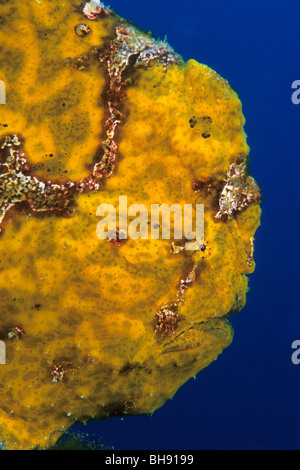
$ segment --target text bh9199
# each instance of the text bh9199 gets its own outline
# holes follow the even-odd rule
[[[157,465],[169,465],[173,464],[178,465],[192,465],[194,462],[194,458],[192,454],[184,455],[186,454],[153,454],[138,456],[121,456],[116,454],[113,455],[105,458],[105,465],[128,465],[134,468],[139,467],[144,464]]]

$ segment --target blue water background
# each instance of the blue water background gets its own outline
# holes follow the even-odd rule
[[[230,319],[235,331],[234,343],[211,365],[183,386],[174,397],[152,416],[127,417],[123,420],[116,418],[73,428],[99,435],[119,449],[300,449],[300,365],[296,366],[291,363],[291,343],[300,337],[299,291],[299,214],[300,106],[293,106],[291,85],[294,80],[300,80],[300,1],[248,0],[207,1],[111,0],[111,7],[120,14],[162,38],[166,35],[170,44],[187,60],[193,58],[210,66],[226,79],[239,94],[247,122],[245,128],[251,150],[251,171],[261,186],[264,198],[262,224],[257,233],[255,247],[256,271],[250,278],[250,288],[245,309]]]

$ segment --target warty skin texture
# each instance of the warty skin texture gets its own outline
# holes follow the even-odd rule
[[[6,343],[7,365],[0,365],[0,439],[10,448],[50,447],[67,428],[77,421],[85,422],[117,415],[152,413],[176,392],[181,385],[211,363],[232,341],[233,331],[226,317],[244,307],[248,286],[247,275],[254,271],[253,238],[260,221],[259,190],[247,171],[249,150],[243,128],[245,122],[238,96],[220,76],[208,67],[193,60],[186,63],[164,42],[158,42],[122,19],[98,1],[85,5],[76,0],[4,1],[0,2],[0,79],[6,83],[7,104],[0,107],[0,199],[2,219],[0,241],[0,339]],[[102,241],[96,236],[97,207],[104,202],[118,207],[119,195],[128,196],[128,204],[144,203],[150,212],[151,204],[205,204],[205,246],[203,251],[185,251],[181,241],[155,240]]]

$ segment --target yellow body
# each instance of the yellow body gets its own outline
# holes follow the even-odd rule
[[[122,98],[122,118],[117,131],[118,150],[115,169],[111,177],[101,183],[101,190],[84,192],[74,196],[75,212],[69,218],[53,212],[34,212],[26,202],[15,204],[4,216],[0,238],[0,339],[6,343],[6,365],[0,365],[0,440],[5,440],[7,448],[49,447],[74,422],[105,418],[113,415],[151,413],[171,397],[181,385],[213,361],[232,341],[232,329],[225,316],[244,307],[248,274],[253,272],[252,239],[259,224],[260,210],[258,202],[254,202],[231,218],[216,218],[216,191],[194,191],[194,181],[225,181],[229,169],[241,156],[246,160],[249,151],[243,129],[244,121],[240,101],[227,82],[206,66],[192,60],[185,64],[171,64],[167,67],[158,62],[136,69],[127,79]],[[84,17],[78,0],[21,1],[0,2],[0,79],[6,83],[6,105],[0,105],[0,140],[13,133],[21,138],[31,174],[40,180],[61,184],[67,180],[78,182],[90,175],[105,136],[105,122],[108,117],[104,94],[108,79],[105,62],[91,59],[93,48],[104,48],[112,40],[119,17],[113,14],[103,15],[93,21]],[[128,204],[143,203],[149,209],[153,203],[182,204],[203,203],[205,207],[205,251],[172,251],[172,242],[168,240],[129,240],[120,246],[97,237],[97,207],[104,202],[118,207],[119,195],[128,196]],[[178,323],[172,335],[157,329],[157,314],[163,306],[176,304]],[[82,22],[89,25],[92,33],[80,38],[73,29]],[[197,278],[180,293],[180,284],[194,268]],[[87,65],[73,67],[74,61],[87,55]]]

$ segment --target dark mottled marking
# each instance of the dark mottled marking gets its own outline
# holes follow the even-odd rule
[[[7,78],[11,82],[16,81],[19,77],[25,63],[25,54],[18,49],[5,46],[4,44],[0,44],[0,59],[1,69],[5,74]]]
[[[74,29],[76,34],[80,37],[84,37],[88,35],[92,31],[90,27],[86,24],[77,24]]]

